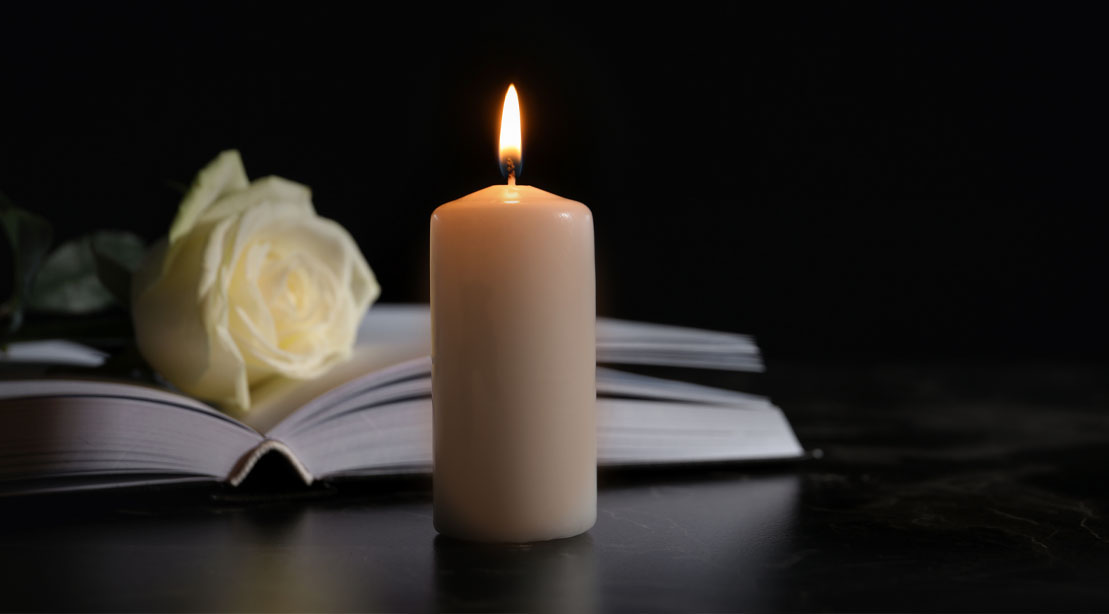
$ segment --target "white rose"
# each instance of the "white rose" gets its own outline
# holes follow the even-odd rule
[[[168,237],[153,248],[133,279],[132,300],[133,319],[139,349],[152,366],[182,391],[239,412],[249,410],[251,387],[271,377],[312,378],[350,357],[360,318],[381,292],[375,278],[353,239],[338,223],[316,216],[308,187],[272,176],[249,183],[238,151],[226,151],[201,170],[181,205]]]

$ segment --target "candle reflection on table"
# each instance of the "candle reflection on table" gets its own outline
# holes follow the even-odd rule
[[[526,544],[487,544],[468,542],[440,536],[434,540],[434,553],[437,594],[437,610],[442,611],[523,611],[592,613],[598,611],[597,577],[594,541],[588,533],[571,538]]]

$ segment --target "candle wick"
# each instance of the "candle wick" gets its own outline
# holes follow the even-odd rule
[[[518,162],[510,155],[504,157],[501,168],[502,172],[507,178],[508,185],[512,186],[516,186],[516,178],[518,167]]]

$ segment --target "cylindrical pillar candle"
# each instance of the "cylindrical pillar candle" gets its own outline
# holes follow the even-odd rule
[[[483,541],[524,542],[568,537],[587,531],[596,521],[596,482],[595,282],[592,215],[586,206],[529,186],[495,185],[439,207],[432,216],[430,242],[434,432],[434,522],[438,531],[449,536]]]

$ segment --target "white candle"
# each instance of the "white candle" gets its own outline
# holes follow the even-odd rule
[[[434,509],[436,530],[446,535],[483,541],[524,542],[568,537],[587,531],[596,521],[596,485],[595,285],[592,216],[587,206],[529,186],[516,185],[510,173],[510,185],[494,185],[438,207],[431,217],[431,287],[434,431]],[[515,149],[502,143],[502,157],[513,171],[519,168],[519,122],[517,109]],[[512,87],[505,102],[508,114],[516,95]],[[507,123],[502,120],[502,142]]]

